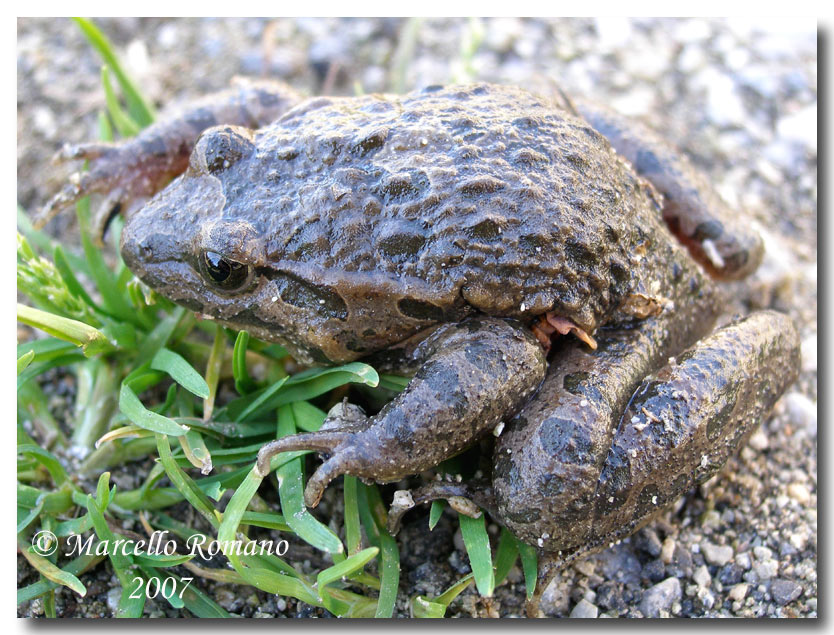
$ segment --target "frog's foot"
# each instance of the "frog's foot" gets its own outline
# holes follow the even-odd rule
[[[546,353],[550,351],[551,345],[551,338],[555,332],[564,335],[572,333],[593,350],[597,349],[597,344],[593,337],[584,330],[569,319],[559,316],[552,312],[547,312],[546,314],[539,316],[538,321],[531,326],[531,330],[543,347]]]
[[[430,502],[439,499],[445,499],[454,510],[469,517],[476,518],[481,516],[481,508],[493,514],[495,507],[492,489],[487,481],[473,481],[462,483],[435,481],[419,488],[412,492],[408,490],[400,490],[396,492],[388,514],[388,530],[393,536],[398,533],[402,518],[406,512],[418,505]]]
[[[356,432],[332,429],[331,430],[287,436],[269,443],[262,447],[258,454],[256,468],[257,474],[264,478],[270,473],[270,459],[278,453],[305,450],[312,450],[331,456],[314,473],[308,481],[304,494],[305,504],[309,507],[317,507],[327,485],[338,476],[361,469],[361,459],[354,444],[356,440]]]
[[[727,206],[701,173],[682,154],[671,147],[655,132],[639,122],[627,118],[601,105],[583,101],[574,101],[575,109],[598,131],[603,134],[620,154],[630,161],[638,173],[652,183],[664,196],[663,217],[672,231],[689,250],[692,255],[715,277],[725,279],[740,279],[752,273],[760,264],[763,254],[763,243],[757,232]]]
[[[190,155],[201,133],[212,126],[231,125],[258,128],[276,119],[300,101],[299,94],[282,82],[238,78],[233,88],[201,98],[185,105],[178,115],[156,122],[144,129],[136,136],[117,143],[92,143],[65,146],[54,158],[59,161],[89,160],[89,172],[72,174],[63,188],[43,209],[34,222],[38,228],[64,209],[86,196],[95,193],[105,194],[105,198],[95,217],[95,237],[100,241],[108,220],[118,213],[128,215],[187,168]]]
[[[436,332],[418,347],[422,366],[403,392],[371,419],[348,407],[333,413],[320,431],[285,437],[269,444],[259,452],[258,471],[262,476],[269,472],[269,459],[279,452],[310,449],[330,456],[310,478],[305,493],[305,503],[315,507],[328,483],[343,473],[378,482],[391,482],[424,471],[461,452],[518,409],[541,382],[546,366],[541,347],[528,331],[497,318],[474,318]]]
[[[326,486],[334,479],[352,467],[357,467],[355,453],[351,446],[358,439],[357,435],[366,430],[372,422],[360,407],[349,403],[345,400],[330,409],[326,419],[319,430],[315,432],[287,436],[272,442],[262,447],[258,454],[256,468],[259,475],[264,477],[270,473],[270,461],[273,456],[282,452],[301,450],[311,450],[331,456],[309,479],[305,492],[305,503],[310,507],[317,506]]]

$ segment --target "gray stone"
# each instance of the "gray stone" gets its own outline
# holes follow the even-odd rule
[[[706,588],[710,586],[711,581],[711,577],[708,570],[706,565],[702,565],[696,569],[693,575],[693,579],[699,587]]]
[[[640,609],[645,617],[660,617],[662,612],[669,612],[674,602],[680,601],[682,594],[680,581],[676,578],[670,577],[655,585],[645,591],[640,603]]]
[[[731,560],[734,554],[733,548],[727,545],[716,545],[705,541],[701,545],[701,551],[708,563],[717,566],[723,566]]]
[[[817,405],[806,396],[797,392],[791,392],[784,397],[783,401],[792,423],[805,429],[813,436],[817,435]]]
[[[797,583],[791,580],[778,578],[771,581],[770,592],[773,600],[780,605],[784,605],[789,603],[798,598],[802,591],[802,587]]]
[[[597,618],[599,613],[599,608],[586,599],[583,598],[573,609],[570,614],[570,618]]]

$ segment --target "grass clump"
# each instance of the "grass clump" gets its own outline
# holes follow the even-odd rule
[[[402,378],[380,375],[363,362],[290,374],[293,365],[284,348],[203,321],[142,285],[118,257],[119,218],[111,224],[111,262],[95,244],[91,236],[89,199],[76,205],[82,250],[76,255],[32,227],[25,210],[18,210],[18,289],[30,302],[18,306],[18,320],[47,334],[18,344],[17,529],[19,550],[40,579],[18,590],[18,604],[42,598],[46,616],[55,616],[55,590],[62,586],[84,598],[83,575],[108,560],[122,588],[116,616],[140,617],[146,609],[146,593],[134,589],[175,587],[172,594],[155,598],[201,617],[229,617],[228,613],[189,578],[246,586],[296,599],[344,617],[391,617],[394,612],[399,582],[399,550],[386,528],[386,511],[378,489],[347,475],[344,479],[342,527],[331,528],[303,507],[304,451],[273,456],[271,475],[264,480],[254,469],[257,452],[266,441],[297,432],[318,430],[326,415],[311,399],[337,400],[351,383],[387,391],[388,396],[405,385]],[[105,61],[102,77],[108,111],[99,117],[102,139],[134,134],[153,121],[154,112],[122,68],[107,39],[90,20],[77,19],[77,24]],[[437,598],[414,597],[410,606],[414,617],[439,617],[474,578],[480,592],[488,596],[517,559],[519,544],[508,532],[503,535],[494,567],[483,518],[461,523],[473,571]],[[310,574],[287,556],[245,551],[266,531],[278,531],[319,550],[330,565]],[[75,376],[76,402],[65,430],[49,410],[41,382],[57,367]],[[146,539],[158,530],[178,539],[179,550],[169,555],[98,550],[99,545],[136,537],[140,526]],[[239,541],[244,552],[225,554],[231,568],[211,568],[181,547],[196,538],[208,544]],[[91,551],[73,558],[32,548],[32,540],[47,531],[62,544],[76,534],[91,539]],[[111,474],[132,470],[130,462],[153,463],[137,488],[121,490],[111,483]],[[125,107],[111,85],[111,73],[121,91]],[[279,499],[279,513],[263,497]],[[443,507],[433,508],[433,524]]]

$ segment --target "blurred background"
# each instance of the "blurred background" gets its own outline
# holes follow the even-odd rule
[[[729,204],[750,216],[765,238],[768,255],[754,278],[733,287],[732,311],[769,307],[788,312],[797,321],[803,341],[803,371],[799,381],[777,405],[776,415],[730,465],[719,483],[708,483],[685,505],[667,513],[675,522],[653,526],[621,545],[577,564],[558,578],[545,597],[544,612],[630,615],[645,608],[657,583],[671,575],[681,580],[681,592],[664,607],[674,615],[816,615],[817,34],[814,20],[771,19],[377,19],[175,19],[121,18],[96,20],[142,91],[161,110],[224,87],[235,74],[278,77],[309,95],[408,91],[432,84],[479,81],[513,84],[548,94],[557,86],[567,93],[597,99],[656,128],[700,166]],[[19,19],[17,49],[18,204],[32,213],[58,189],[69,169],[50,165],[49,159],[63,143],[97,139],[97,113],[104,108],[99,59],[73,23],[65,19]],[[410,550],[405,531],[402,590],[411,596],[454,579],[465,560],[458,539]],[[456,609],[462,615],[510,614],[524,603],[521,578],[497,591],[496,610],[465,596]],[[72,213],[52,221],[51,231],[69,236]],[[732,548],[727,557],[716,555],[715,546]]]

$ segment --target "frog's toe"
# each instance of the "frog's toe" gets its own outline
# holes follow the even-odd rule
[[[311,450],[331,456],[311,475],[305,490],[305,503],[309,508],[317,506],[327,485],[335,478],[346,473],[361,462],[357,452],[356,435],[353,431],[340,429],[329,429],[311,433],[291,435],[276,440],[262,447],[258,454],[255,472],[263,478],[271,472],[270,460],[275,455],[283,452]]]
[[[480,517],[482,508],[494,515],[495,511],[494,499],[491,487],[487,481],[473,481],[465,483],[455,483],[440,481],[435,481],[413,491],[400,490],[395,493],[388,515],[388,530],[393,536],[398,533],[402,518],[406,512],[418,505],[430,502],[439,499],[445,499],[454,510],[462,514],[475,518]]]
[[[93,143],[71,144],[66,144],[53,156],[53,163],[59,163],[77,160],[92,160],[116,151],[117,147],[113,143],[91,142]]]
[[[256,468],[260,476],[264,477],[270,473],[270,459],[278,453],[303,450],[310,450],[319,452],[332,453],[350,434],[338,431],[318,432],[286,436],[271,442],[263,446],[258,453]]]

